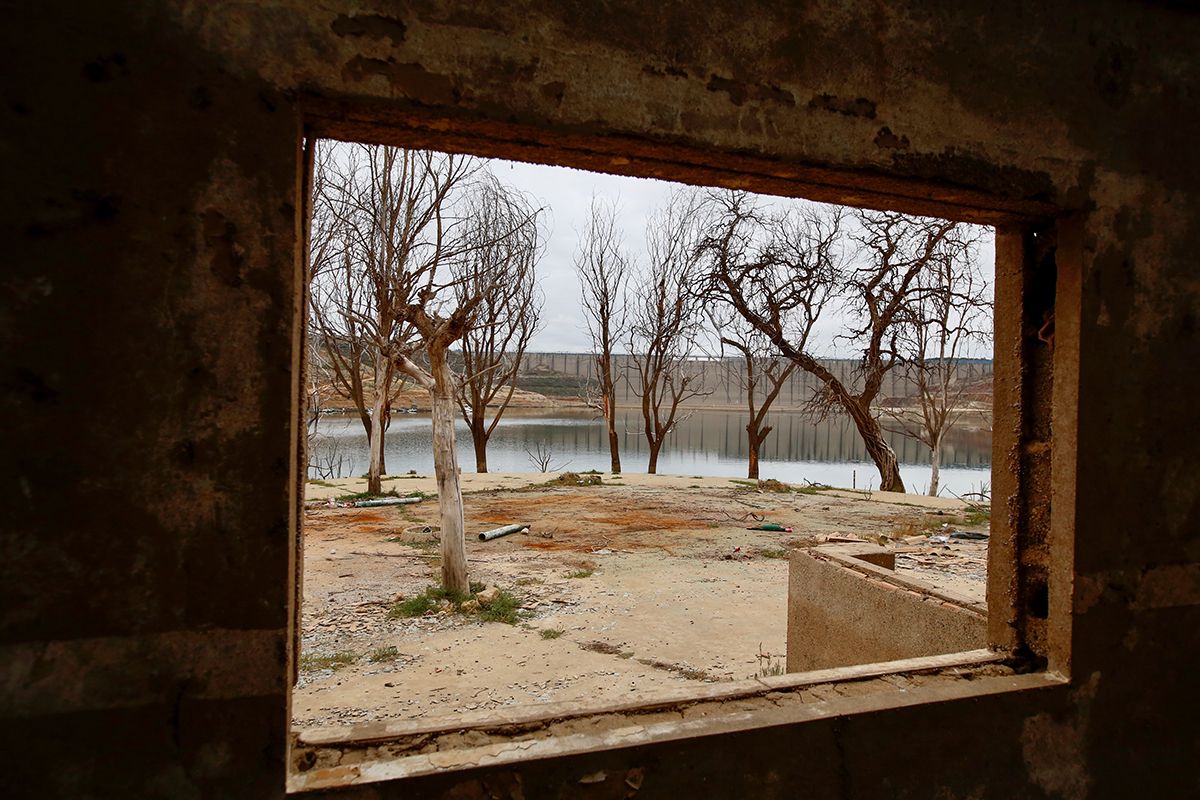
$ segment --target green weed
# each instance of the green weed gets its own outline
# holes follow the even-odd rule
[[[507,624],[516,624],[519,620],[519,613],[520,599],[508,592],[501,589],[488,605],[480,610],[479,617],[483,622],[501,622]]]
[[[381,493],[361,492],[351,493],[343,495],[337,497],[336,500],[343,502],[353,502],[363,500],[379,499],[391,497],[400,497],[399,493],[394,489]]]
[[[349,651],[342,651],[327,655],[320,655],[302,654],[300,661],[301,670],[310,671],[329,669],[336,671],[357,661],[359,654]]]
[[[398,648],[394,646],[386,646],[374,650],[369,654],[368,658],[371,663],[389,663],[395,661],[400,655]]]

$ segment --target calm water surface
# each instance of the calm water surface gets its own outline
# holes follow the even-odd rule
[[[878,475],[850,421],[839,418],[817,424],[798,413],[779,413],[769,421],[775,426],[760,453],[760,476],[798,484],[805,480],[839,486],[878,486]],[[604,423],[587,411],[508,410],[493,434],[488,447],[488,469],[499,472],[534,471],[529,455],[539,444],[553,452],[552,466],[579,471],[608,469],[609,461]],[[659,473],[680,475],[746,477],[747,441],[744,413],[698,410],[675,429],[659,457]],[[990,433],[985,431],[953,430],[942,449],[941,494],[973,492],[990,481]],[[432,472],[430,415],[426,414],[396,414],[384,440],[388,473],[398,474],[413,470],[426,475]],[[321,419],[313,460],[341,459],[341,476],[363,475],[368,465],[367,437],[357,416],[327,416]],[[900,435],[887,436],[901,463],[901,472],[909,491],[924,491],[929,484],[929,449]],[[618,428],[622,433],[622,468],[627,472],[645,472],[648,454],[638,410],[622,410]],[[474,471],[475,460],[468,430],[460,420],[458,431],[459,463],[464,472]]]

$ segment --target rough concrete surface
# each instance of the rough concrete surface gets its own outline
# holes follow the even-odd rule
[[[906,584],[891,578],[891,570],[864,562],[852,554],[842,557],[818,547],[793,551],[789,560],[787,630],[787,672],[798,672],[974,650],[987,645],[986,616],[971,608],[969,597],[957,602],[943,591],[937,597],[913,580]]]
[[[1073,2],[1020,6],[982,2],[883,3],[847,0],[754,6],[744,3],[364,2],[19,2],[3,4],[0,139],[6,190],[0,196],[7,248],[0,319],[0,408],[5,416],[5,522],[0,539],[0,762],[9,796],[282,796],[288,769],[288,694],[296,550],[303,135],[313,133],[438,146],[949,215],[998,224],[994,537],[988,610],[990,642],[1064,677],[1020,676],[998,688],[960,680],[938,694],[899,695],[807,716],[789,711],[666,729],[365,788],[327,791],[344,796],[753,796],[1002,798],[1183,797],[1198,794],[1195,666],[1200,660],[1200,487],[1191,422],[1200,385],[1200,335],[1200,156],[1195,141],[1200,125],[1200,19],[1185,3]]]

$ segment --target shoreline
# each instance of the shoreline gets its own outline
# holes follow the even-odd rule
[[[598,475],[603,485],[633,488],[683,490],[695,489],[724,490],[741,487],[749,491],[769,493],[747,485],[747,479],[718,476],[697,476],[624,472],[617,475],[606,472],[584,474]],[[485,473],[461,472],[460,478],[463,494],[520,490],[552,484],[557,488],[568,488],[554,482],[569,471],[551,472],[493,472]],[[903,505],[936,510],[964,510],[969,503],[957,499],[916,494],[858,490],[838,487],[816,490],[816,494],[897,505]],[[308,480],[305,484],[305,502],[330,500],[345,495],[366,492],[366,477],[327,480]],[[433,475],[406,475],[384,475],[383,486],[385,492],[395,491],[401,496],[415,492],[436,494],[436,481]],[[801,494],[811,491],[802,486],[794,486]]]
[[[598,422],[603,419],[599,413],[582,402],[570,402],[565,401],[537,404],[511,405],[504,411],[504,415],[527,416],[564,414],[593,416]],[[983,416],[990,410],[969,408],[963,414],[955,428],[966,431],[983,431],[989,427],[989,420]],[[736,413],[749,414],[744,405],[717,403],[707,404],[681,404],[680,410],[688,413],[703,412]],[[359,413],[353,406],[322,407],[321,417],[341,418],[345,417],[356,418]],[[413,406],[392,408],[392,417],[415,416],[425,416],[431,413],[430,408],[417,405],[415,412],[405,410]],[[807,411],[801,407],[789,406],[770,409],[768,417],[776,415],[807,415]],[[914,417],[919,413],[915,407],[884,407],[880,409],[897,414],[911,413]],[[615,408],[619,411],[640,411],[639,405],[618,403]],[[497,406],[488,405],[489,412],[495,411]]]

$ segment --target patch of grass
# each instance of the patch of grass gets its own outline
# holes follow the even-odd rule
[[[633,655],[633,651],[624,651],[618,646],[602,641],[597,640],[579,645],[581,649],[588,651],[609,655],[614,655],[623,659],[630,659]]]
[[[516,624],[519,620],[519,612],[520,600],[514,595],[501,589],[490,603],[479,611],[479,618],[485,622],[501,622],[507,624]]]
[[[394,603],[389,609],[387,616],[391,619],[423,616],[433,610],[444,600],[449,602],[456,608],[469,598],[459,593],[452,592],[440,586],[431,585],[427,587],[419,594]]]
[[[981,525],[990,524],[991,513],[990,509],[981,508],[977,508],[969,511],[964,515],[963,524],[968,525]]]
[[[566,578],[577,579],[586,578],[592,576],[595,572],[591,569],[579,569],[566,574]]]
[[[486,587],[486,583],[475,581],[469,582],[469,590],[472,595],[478,594],[478,593],[483,591]]]
[[[389,609],[387,615],[388,619],[420,617],[428,613],[437,605],[436,600],[424,593],[394,603]]]
[[[307,482],[310,485],[328,488],[337,488],[336,485],[327,481],[319,479],[311,479]]]
[[[336,500],[343,502],[353,502],[363,500],[379,499],[393,497],[400,497],[399,493],[394,489],[382,493],[360,492],[347,494],[338,496]]]
[[[561,629],[552,629],[546,628],[540,630],[539,633],[540,637],[545,640],[552,640],[561,637],[565,631]]]
[[[778,548],[769,548],[760,550],[759,553],[763,558],[772,559],[786,559],[788,556],[787,550]]]
[[[692,668],[685,665],[675,664],[654,659],[640,658],[636,660],[642,664],[657,669],[677,674],[689,680],[715,682],[720,679],[703,670]]]
[[[696,484],[692,484],[687,487],[687,488],[692,489],[697,489],[702,488],[701,486]]]
[[[398,648],[394,646],[388,646],[377,648],[369,653],[368,660],[372,663],[390,663],[395,661],[400,655]]]
[[[781,493],[794,493],[806,495],[814,495],[833,488],[825,484],[792,485],[773,479],[767,479],[758,481],[743,479],[730,479],[731,483],[758,491]]]
[[[435,610],[445,602],[449,603],[450,609],[456,613],[465,614],[470,613],[476,615],[483,622],[502,622],[508,624],[516,624],[520,619],[519,607],[521,603],[520,599],[508,591],[499,590],[488,606],[481,606],[476,610],[466,610],[462,606],[485,588],[484,584],[476,582],[471,584],[471,594],[463,594],[452,592],[440,586],[432,585],[428,586],[419,594],[396,602],[389,608],[387,615],[389,619],[408,618],[423,616]]]
[[[514,582],[516,586],[526,586],[545,583],[541,578],[526,576],[516,579]]]
[[[785,674],[785,669],[783,663],[775,663],[759,670],[759,677],[764,677],[779,676]]]
[[[566,472],[551,480],[546,482],[543,486],[596,486],[603,485],[600,473],[596,472],[584,473]]]
[[[584,471],[579,474],[588,475],[598,475],[603,474],[598,470],[592,469]]]
[[[358,654],[351,651],[340,651],[329,655],[320,655],[302,654],[300,661],[300,669],[308,671],[331,669],[335,671],[357,662]]]
[[[426,553],[431,553],[440,550],[440,540],[433,538],[429,539],[423,539],[406,543],[412,547]]]

